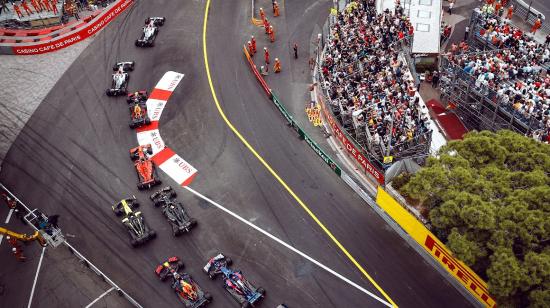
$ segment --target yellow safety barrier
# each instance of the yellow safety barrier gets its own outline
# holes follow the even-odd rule
[[[261,19],[251,18],[251,22],[252,24],[257,26],[259,27],[263,27],[263,21]]]
[[[308,117],[309,122],[311,122],[315,127],[322,125],[322,121],[320,116],[320,112],[321,110],[320,105],[316,104],[315,106],[311,107],[306,107],[305,110]]]
[[[487,285],[473,270],[459,260],[454,258],[450,250],[433,234],[420,222],[384,190],[379,185],[377,194],[376,203],[390,216],[416,241],[427,251],[458,281],[483,304],[487,307],[496,307],[496,301],[489,295]]]

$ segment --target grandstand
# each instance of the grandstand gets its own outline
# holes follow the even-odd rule
[[[513,25],[495,15],[483,13],[477,8],[472,15],[470,26],[472,33],[469,38],[470,50],[465,52],[457,51],[448,54],[441,60],[442,74],[440,84],[443,101],[449,104],[469,129],[496,131],[502,129],[510,129],[522,134],[530,136],[542,141],[548,141],[550,122],[550,81],[547,77],[547,73],[550,68],[550,48],[534,41],[532,37]]]
[[[378,14],[373,0],[353,3],[340,13],[331,28],[320,69],[321,86],[330,104],[334,115],[340,124],[362,149],[372,162],[381,168],[388,167],[391,161],[414,157],[425,157],[430,149],[432,131],[429,124],[429,115],[417,92],[415,79],[406,60],[411,45],[409,40],[412,29],[409,19],[404,17],[402,8],[398,5],[392,13],[388,10]]]

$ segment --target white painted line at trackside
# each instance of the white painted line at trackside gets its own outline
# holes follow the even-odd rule
[[[5,224],[8,224],[14,211],[14,209],[10,209],[10,210],[7,217],[5,221]]]
[[[30,308],[31,306],[37,281],[43,259],[44,254],[46,249],[46,247],[43,247],[42,250],[38,265],[38,266],[33,283],[29,300],[27,308]]]
[[[252,228],[299,255],[323,269],[333,275],[364,293],[375,299],[384,305],[388,307],[392,307],[392,305],[349,279],[345,277],[333,270],[299,250],[275,236],[266,231],[250,222],[244,218],[226,208],[214,201],[196,191],[188,186],[183,187],[200,198],[206,201],[240,221]]]
[[[14,211],[14,209],[10,209],[10,210],[7,217],[5,221],[5,224],[8,224]],[[0,235],[0,244],[1,246],[4,237],[3,235]]]
[[[103,293],[89,304],[84,308],[88,308],[90,307],[102,298],[115,289],[115,287],[111,287],[111,288]]]

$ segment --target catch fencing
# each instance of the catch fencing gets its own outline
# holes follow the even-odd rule
[[[144,308],[140,304],[127,293],[122,289],[96,266],[91,262],[81,253],[77,250],[69,243],[65,240],[63,243],[73,255],[81,261],[83,265],[91,270],[104,281],[112,287],[119,295],[124,297],[127,301],[135,307],[140,308]],[[28,207],[0,182],[0,188],[8,194],[15,200],[17,201],[17,207],[26,211],[26,213],[30,213],[33,211]],[[33,224],[29,224],[35,231],[39,231],[37,227]]]

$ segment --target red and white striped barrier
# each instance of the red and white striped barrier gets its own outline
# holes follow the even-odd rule
[[[160,135],[158,127],[160,118],[163,110],[172,93],[184,76],[184,74],[168,71],[164,75],[150,94],[146,103],[147,107],[148,115],[151,121],[149,125],[144,126],[137,129],[137,138],[139,145],[146,145],[151,144],[153,152],[151,158],[157,166],[180,185],[183,186],[189,185],[198,171],[172,150],[166,146]]]

